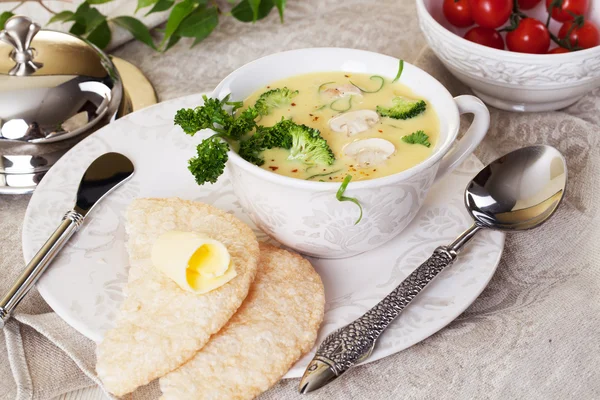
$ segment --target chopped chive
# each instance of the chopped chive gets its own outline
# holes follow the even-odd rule
[[[360,203],[356,198],[348,197],[343,195],[346,189],[352,178],[352,175],[348,174],[344,179],[341,185],[336,194],[336,199],[341,202],[348,201],[352,202],[358,206],[360,210],[360,215],[355,224],[356,226],[361,220],[363,215],[363,211],[362,207]]]
[[[323,87],[329,84],[334,83],[336,82],[334,81],[330,81],[332,82],[326,82],[322,84],[318,87],[318,93],[320,93],[321,92]]]
[[[392,83],[398,81],[403,71],[404,63],[403,59],[399,60],[399,64],[398,71],[396,76],[392,82]]]
[[[348,99],[347,107],[345,108],[336,108],[335,104],[342,100],[346,99],[345,98],[341,98],[334,101],[330,104],[330,108],[335,111],[342,112],[344,112],[350,110],[352,106],[352,100],[353,96],[350,96]]]
[[[336,170],[331,172],[318,174],[316,174],[311,176],[305,179],[307,180],[314,179],[312,178],[318,177],[322,177],[332,175],[342,170],[340,169]]]
[[[360,90],[361,92],[368,93],[376,93],[380,91],[383,87],[385,83],[385,79],[383,77],[376,75],[374,75],[369,78],[371,80],[380,80],[380,86],[376,90],[370,91],[362,88],[350,81],[350,83]]]

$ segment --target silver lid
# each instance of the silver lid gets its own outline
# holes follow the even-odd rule
[[[112,119],[117,111],[123,97],[123,88],[119,74],[110,59],[100,50],[86,41],[70,34],[42,29],[25,16],[14,16],[6,21],[5,28],[0,34],[0,141],[44,143],[66,139],[88,131],[102,120],[106,121]]]

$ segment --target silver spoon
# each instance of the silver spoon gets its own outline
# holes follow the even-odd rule
[[[391,293],[357,320],[329,335],[318,348],[315,356],[304,373],[299,389],[302,394],[309,393],[326,385],[340,376],[350,368],[370,356],[379,337],[388,326],[417,295],[446,267],[453,263],[462,247],[472,239],[479,230],[486,228],[503,231],[518,231],[534,228],[545,222],[556,210],[564,195],[567,178],[567,166],[564,158],[558,150],[550,146],[538,145],[516,150],[496,160],[479,172],[468,185],[465,192],[465,204],[474,221],[473,225],[463,233],[450,245],[438,247],[430,258],[413,272]]]
[[[16,307],[36,282],[70,238],[77,232],[83,223],[85,218],[95,205],[111,192],[129,179],[134,174],[134,167],[131,161],[124,155],[112,152],[104,154],[91,163],[82,177],[77,193],[74,209],[65,214],[60,224],[28,264],[23,272],[5,296],[0,299],[0,329],[2,329]]]

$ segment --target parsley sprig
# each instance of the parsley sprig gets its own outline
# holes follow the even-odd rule
[[[429,137],[423,130],[419,130],[409,135],[403,136],[402,139],[405,143],[414,144],[420,144],[426,147],[430,147],[432,145],[429,141]]]

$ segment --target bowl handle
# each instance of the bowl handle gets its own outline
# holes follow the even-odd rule
[[[475,115],[472,123],[462,138],[456,142],[454,147],[442,158],[436,177],[436,181],[455,168],[469,156],[479,144],[485,136],[490,126],[490,116],[489,111],[485,105],[479,98],[469,95],[462,95],[454,98],[460,114],[471,113]]]

